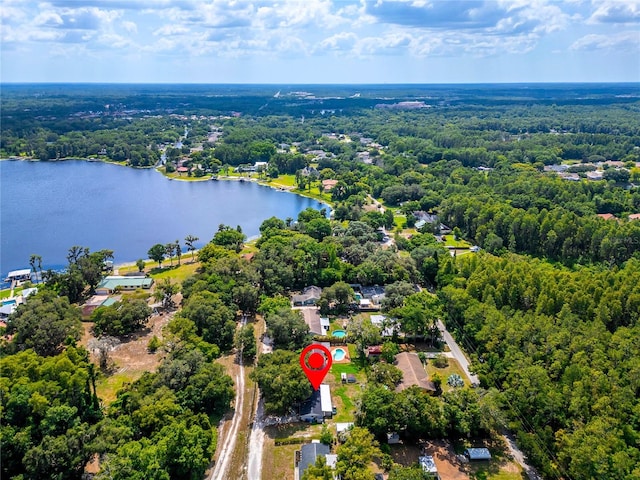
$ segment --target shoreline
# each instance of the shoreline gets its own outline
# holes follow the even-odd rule
[[[305,194],[303,191],[296,191],[295,187],[279,185],[275,185],[269,182],[249,177],[219,176],[214,180],[211,175],[200,178],[187,179],[178,177],[170,177],[160,171],[157,165],[140,167],[128,165],[119,162],[95,158],[88,158],[68,157],[50,160],[42,160],[31,157],[7,157],[5,158],[0,158],[0,161],[17,161],[40,162],[53,162],[75,161],[98,162],[130,168],[137,169],[153,169],[162,176],[171,181],[195,182],[218,181],[242,181],[251,182],[284,192],[291,193],[315,200],[328,208],[329,214],[333,211],[333,205],[327,200],[318,198],[314,196]]]

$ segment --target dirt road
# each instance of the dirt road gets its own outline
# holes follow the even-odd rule
[[[248,456],[247,462],[248,462],[247,476],[248,480],[260,480],[262,473],[262,460],[264,448],[265,433],[264,429],[265,425],[264,420],[263,405],[263,401],[260,397],[257,407],[249,439]],[[269,338],[265,336],[260,345],[260,350],[262,354],[272,352],[272,343]]]
[[[245,391],[244,378],[245,373],[243,364],[242,355],[239,355],[239,371],[236,377],[236,397],[233,417],[230,425],[226,429],[228,421],[220,428],[218,443],[220,450],[214,469],[209,480],[226,480],[233,477],[227,474],[229,464],[234,452],[239,428],[242,418]],[[246,324],[246,318],[243,318],[242,325]]]

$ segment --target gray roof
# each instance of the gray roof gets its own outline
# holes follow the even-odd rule
[[[491,454],[487,448],[467,448],[465,451],[465,455],[467,455],[470,460],[491,460]]]
[[[302,405],[300,411],[300,416],[314,414],[321,418],[323,417],[323,412],[321,403],[321,399],[320,390],[314,390],[310,398],[305,401]]]
[[[298,465],[299,477],[300,479],[305,471],[310,465],[314,465],[316,460],[317,456],[322,455],[326,455],[330,454],[330,450],[329,446],[322,443],[312,443],[303,445],[302,444],[301,451],[300,461]]]

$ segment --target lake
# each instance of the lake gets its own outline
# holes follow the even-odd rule
[[[195,246],[202,246],[212,238],[220,225],[240,226],[248,238],[255,237],[263,220],[272,216],[284,219],[288,217],[297,218],[298,213],[308,207],[320,209],[326,206],[315,200],[250,182],[228,181],[171,181],[153,169],[135,169],[99,162],[71,160],[58,162],[0,161],[0,279],[5,278],[8,271],[28,267],[31,253],[42,256],[44,268],[64,268],[69,247],[76,245],[89,247],[91,251],[109,249],[114,251],[116,264],[147,257],[148,248],[157,243],[165,244],[179,239],[184,251],[184,237],[195,234],[200,239]]]

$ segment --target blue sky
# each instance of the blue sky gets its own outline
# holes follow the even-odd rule
[[[615,0],[503,0],[484,1],[470,0],[301,0],[261,1],[176,0],[52,0],[46,1],[2,0],[0,8],[2,23],[1,36],[0,79],[4,82],[138,82],[161,83],[408,83],[550,82],[640,81],[640,0],[627,1]]]

